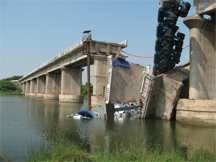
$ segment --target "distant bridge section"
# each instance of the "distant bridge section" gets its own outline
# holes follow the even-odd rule
[[[42,97],[45,99],[59,99],[59,101],[74,102],[83,102],[83,96],[81,96],[82,75],[83,67],[87,66],[87,55],[83,55],[83,41],[80,41],[56,56],[52,59],[34,70],[20,79],[20,83],[22,84],[23,93],[27,96],[34,97]],[[107,56],[119,54],[123,48],[127,47],[127,41],[120,43],[114,43],[92,40],[91,39],[91,35],[87,38],[91,40],[90,46],[91,55],[90,64],[94,64],[93,87],[92,104],[97,105],[104,102],[105,90],[106,83],[107,63]]]

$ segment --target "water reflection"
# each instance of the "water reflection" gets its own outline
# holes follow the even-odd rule
[[[187,148],[187,154],[189,158],[195,150],[203,149],[206,150],[206,154],[210,154],[215,155],[216,153],[216,128],[207,126],[208,127],[201,126],[197,126],[184,124],[182,123],[176,122],[176,131],[175,135],[179,145],[183,147]]]
[[[16,157],[21,158],[22,154],[28,152],[28,146],[32,145],[39,145],[42,138],[48,143],[53,143],[58,142],[63,139],[68,139],[88,150],[92,152],[103,149],[110,153],[112,145],[117,145],[121,143],[126,143],[135,142],[145,144],[150,146],[153,148],[157,145],[161,145],[168,149],[173,149],[179,147],[185,149],[188,157],[192,154],[193,151],[201,147],[208,151],[208,153],[213,154],[215,153],[216,139],[216,127],[208,127],[185,124],[173,121],[144,119],[124,118],[120,118],[112,120],[100,119],[87,119],[79,120],[71,118],[66,118],[66,115],[74,114],[81,109],[87,109],[87,100],[85,100],[83,104],[77,103],[66,103],[55,100],[45,100],[42,98],[32,98],[17,96],[1,96],[1,149],[3,152],[6,148],[12,157]]]

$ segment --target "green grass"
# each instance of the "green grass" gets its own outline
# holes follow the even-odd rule
[[[216,155],[207,156],[206,151],[202,150],[195,150],[188,158],[185,150],[178,148],[168,150],[165,148],[157,145],[154,147],[150,147],[142,143],[135,143],[132,141],[130,142],[126,141],[122,143],[117,142],[117,143],[104,148],[100,148],[94,149],[94,146],[90,147],[90,152],[71,142],[62,140],[61,142],[57,144],[50,148],[46,148],[43,144],[38,148],[31,148],[28,159],[25,161],[216,161]]]
[[[196,150],[187,155],[187,151],[178,147],[174,149],[170,149],[168,150],[164,147],[163,147],[158,144],[153,147],[145,144],[145,142],[130,141],[120,142],[118,141],[114,144],[109,145],[109,147],[94,147],[94,145],[90,146],[90,150],[85,149],[81,146],[80,146],[63,138],[61,142],[55,142],[55,144],[48,146],[42,143],[39,147],[31,145],[28,153],[28,157],[25,157],[25,161],[93,161],[91,162],[98,161],[131,161],[164,161],[168,162],[175,161],[182,161],[180,162],[189,161],[194,161],[198,162],[209,161],[216,161],[216,154],[210,154],[206,151],[202,149]],[[9,155],[4,154],[0,154],[0,161],[13,161]]]
[[[15,92],[17,91],[11,92],[13,91],[9,92],[11,91],[7,92],[4,92],[0,91],[0,95],[23,95],[22,92]]]
[[[1,153],[0,151],[0,160],[1,162],[6,161],[4,162],[9,161],[7,162],[14,160],[11,158],[10,157],[7,153]]]

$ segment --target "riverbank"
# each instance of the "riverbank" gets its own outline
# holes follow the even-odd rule
[[[15,92],[17,91],[9,92],[1,92],[0,90],[0,95],[25,95],[23,94],[21,93],[23,92]]]
[[[205,151],[194,152],[194,153],[188,160],[185,156],[185,152],[179,149],[169,151],[160,147],[156,147],[155,150],[148,150],[147,147],[137,147],[133,144],[124,146],[115,146],[115,148],[113,148],[115,151],[111,153],[107,153],[106,150],[98,151],[94,153],[89,153],[86,151],[81,149],[77,146],[69,143],[55,147],[49,152],[42,149],[43,150],[38,150],[37,154],[31,154],[28,160],[29,161],[189,161],[206,161],[205,156]],[[208,160],[216,161],[214,160],[216,160],[215,156],[214,158]]]

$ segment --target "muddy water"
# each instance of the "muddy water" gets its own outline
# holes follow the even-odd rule
[[[23,96],[15,96],[0,95],[1,103],[1,144],[0,142],[1,152],[7,152],[12,157],[18,160],[22,159],[28,155],[28,149],[32,146],[38,146],[42,143],[54,143],[57,138],[67,138],[87,148],[92,151],[96,149],[105,148],[109,149],[110,145],[120,140],[127,142],[131,140],[142,142],[154,146],[154,144],[159,144],[164,146],[169,149],[172,149],[176,147],[180,147],[186,150],[189,157],[195,149],[203,148],[211,154],[214,153],[216,146],[216,127],[201,126],[185,124],[174,121],[155,120],[151,119],[146,120],[142,119],[126,118],[120,118],[112,120],[99,119],[83,120],[76,120],[72,118],[66,118],[66,115],[74,114],[81,109],[87,109],[87,101],[85,100],[83,104],[77,103],[65,103],[54,100],[45,100],[41,98],[30,98]]]

